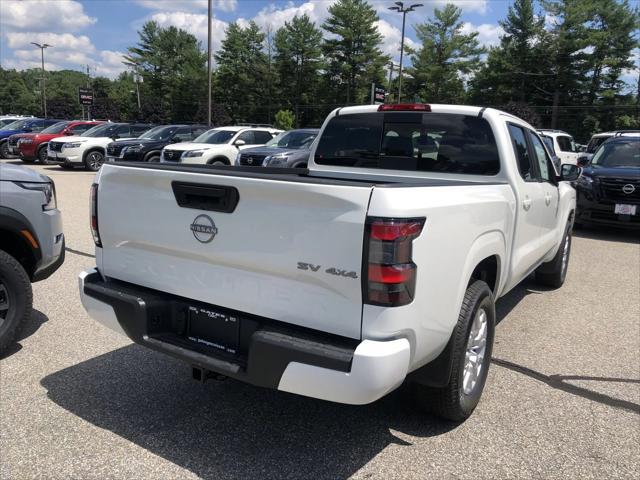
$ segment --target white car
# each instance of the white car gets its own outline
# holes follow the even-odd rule
[[[546,137],[553,143],[553,149],[560,160],[560,164],[568,164],[577,165],[577,161],[582,152],[579,151],[572,136],[566,132],[559,130],[545,129],[541,129],[537,131],[541,136]]]
[[[240,150],[263,145],[283,131],[270,127],[227,126],[215,128],[207,131],[191,142],[168,145],[162,150],[161,162],[192,164],[233,165]]]
[[[539,282],[557,289],[564,283],[569,261],[576,192],[570,183],[579,177],[579,167],[565,164],[558,175],[535,128],[518,118],[496,109],[454,105],[396,104],[343,107],[329,114],[311,150],[307,171],[213,167],[201,169],[153,164],[104,164],[91,189],[91,224],[96,250],[96,267],[80,274],[81,303],[93,318],[144,346],[189,362],[195,378],[203,380],[216,373],[261,386],[340,403],[363,404],[375,401],[407,381],[414,388],[415,400],[439,415],[459,422],[467,418],[478,404],[490,366],[496,316],[494,303],[534,271]]]
[[[88,170],[95,171],[99,170],[105,160],[107,145],[113,141],[136,138],[154,126],[146,124],[113,123],[109,122],[95,126],[78,136],[70,136],[57,138],[49,142],[47,152],[47,160],[51,163],[55,163],[66,169],[82,165]]]

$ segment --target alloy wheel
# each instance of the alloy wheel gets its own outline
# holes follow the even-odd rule
[[[0,326],[2,325],[8,316],[11,305],[9,295],[7,289],[0,279]]]
[[[465,355],[465,359],[463,375],[463,391],[465,395],[472,395],[482,374],[484,368],[488,329],[488,318],[487,313],[484,308],[479,308],[474,318],[469,335]]]

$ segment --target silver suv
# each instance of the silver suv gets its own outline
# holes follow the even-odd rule
[[[25,167],[7,164],[0,164],[0,354],[12,344],[18,329],[30,318],[32,306],[32,292],[31,283],[46,279],[57,270],[64,260],[65,253],[61,214],[57,207],[55,188],[54,182],[49,178]]]

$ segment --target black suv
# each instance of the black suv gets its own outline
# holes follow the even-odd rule
[[[108,162],[130,161],[135,162],[159,162],[162,148],[170,144],[187,141],[191,141],[208,129],[203,125],[167,125],[153,128],[144,133],[139,138],[110,143],[107,147],[106,152]]]
[[[600,145],[591,159],[584,169],[582,175],[576,183],[577,195],[577,210],[575,224],[579,226],[583,224],[594,224],[607,225],[635,229],[640,229],[640,137],[619,137],[611,138]]]

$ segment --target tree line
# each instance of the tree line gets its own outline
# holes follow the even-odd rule
[[[413,26],[419,46],[407,49],[408,63],[403,76],[402,100],[432,103],[465,103],[504,108],[539,126],[566,129],[583,140],[595,131],[616,128],[640,128],[639,81],[633,87],[622,81],[623,73],[635,67],[630,55],[639,44],[640,11],[626,0],[514,0],[500,26],[505,31],[498,45],[487,49],[480,45],[477,32],[468,32],[461,18],[462,11],[452,3],[435,9],[432,16]],[[306,15],[296,16],[276,30],[259,28],[256,23],[229,23],[220,49],[214,54],[213,99],[214,124],[237,122],[273,123],[278,112],[297,126],[317,126],[335,106],[369,103],[371,82],[389,87],[389,102],[397,101],[398,77],[389,77],[391,58],[383,52],[383,38],[377,27],[378,14],[366,0],[338,0],[329,7],[329,17],[319,26]],[[155,122],[204,122],[207,116],[206,52],[195,36],[184,30],[148,22],[140,30],[137,44],[129,48],[124,61],[130,68],[113,80],[102,77],[88,79],[84,73],[68,70],[46,73],[49,116],[69,117],[80,116],[76,87],[91,84],[96,100],[90,114],[95,118],[134,119]],[[41,73],[38,69],[20,71],[0,69],[0,112],[41,114],[38,84]],[[136,87],[140,89],[141,105],[138,109]],[[135,75],[143,80],[136,86]]]

